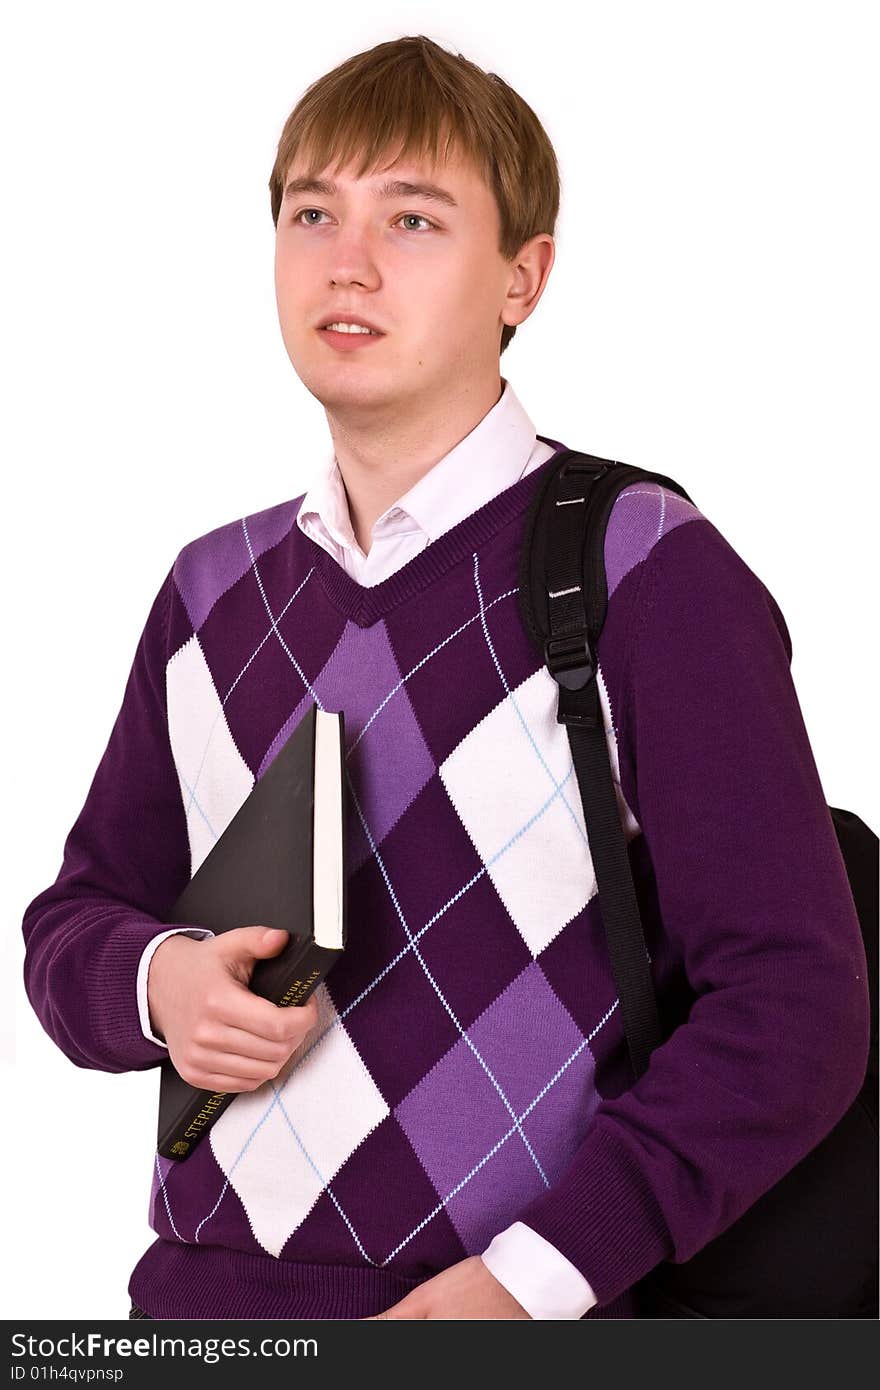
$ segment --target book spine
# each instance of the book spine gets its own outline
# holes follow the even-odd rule
[[[160,1156],[182,1161],[190,1157],[195,1148],[226,1108],[241,1092],[235,1091],[219,1092],[191,1087],[191,1097],[179,1113],[175,1122],[160,1139],[157,1148]],[[257,969],[262,965],[270,966],[275,963],[268,960],[257,962],[250,986],[279,1007],[303,1006],[327,975],[342,951],[319,946],[312,940],[297,963],[291,979],[289,975],[286,984],[282,989],[276,984],[271,994],[264,994],[263,988],[255,988]]]

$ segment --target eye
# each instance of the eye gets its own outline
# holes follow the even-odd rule
[[[433,227],[435,224],[425,217],[419,214],[404,214],[397,220],[399,221],[405,218],[411,218],[426,223],[429,227]]]
[[[301,222],[302,218],[311,213],[317,213],[319,217],[326,215],[321,210],[314,208],[307,208],[302,210],[294,216],[294,222],[303,225],[315,226],[320,224],[316,221],[311,221],[305,224]],[[402,214],[398,221],[408,218],[423,222],[429,227],[433,228],[437,226],[426,217],[420,214]],[[408,230],[419,230],[411,228]]]

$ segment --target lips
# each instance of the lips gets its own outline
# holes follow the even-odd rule
[[[331,350],[344,353],[359,350],[364,351],[367,347],[378,343],[383,334],[376,332],[348,332],[319,327],[318,331],[323,333],[326,344]]]

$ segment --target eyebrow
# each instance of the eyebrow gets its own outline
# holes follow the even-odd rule
[[[458,203],[450,193],[436,185],[428,182],[412,182],[397,180],[389,180],[375,190],[375,197],[382,199],[405,197],[420,197],[424,199],[438,202],[450,207],[458,207]],[[298,193],[314,193],[328,197],[338,196],[339,190],[338,185],[331,181],[304,176],[290,180],[284,189],[283,200],[286,201]]]

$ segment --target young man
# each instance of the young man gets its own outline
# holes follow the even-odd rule
[[[559,192],[554,153],[533,112],[500,80],[421,37],[400,39],[353,58],[310,88],[285,124],[270,185],[276,230],[276,289],[284,345],[300,379],[325,408],[334,451],[307,494],[199,537],[177,555],[150,609],[118,718],[56,879],[25,912],[26,989],[48,1033],[77,1064],[115,1071],[156,1067],[167,1054],[193,1085],[241,1092],[186,1163],[156,1160],[149,1218],[156,1237],[128,1284],[136,1309],[154,1317],[484,1318],[633,1317],[635,1283],[663,1259],[686,1260],[727,1227],[828,1132],[859,1091],[868,1048],[868,1002],[859,925],[790,675],[789,635],[774,599],[700,511],[664,488],[632,486],[619,494],[605,536],[610,609],[598,650],[603,714],[658,992],[681,1022],[633,1086],[566,732],[556,719],[557,690],[519,623],[516,594],[525,511],[560,443],[538,435],[499,368],[499,355],[539,302],[553,263]],[[346,951],[306,1009],[280,1011],[246,989],[255,958],[275,953],[287,938],[256,923],[219,936],[165,925],[169,907],[312,703],[346,713],[350,935]]]

